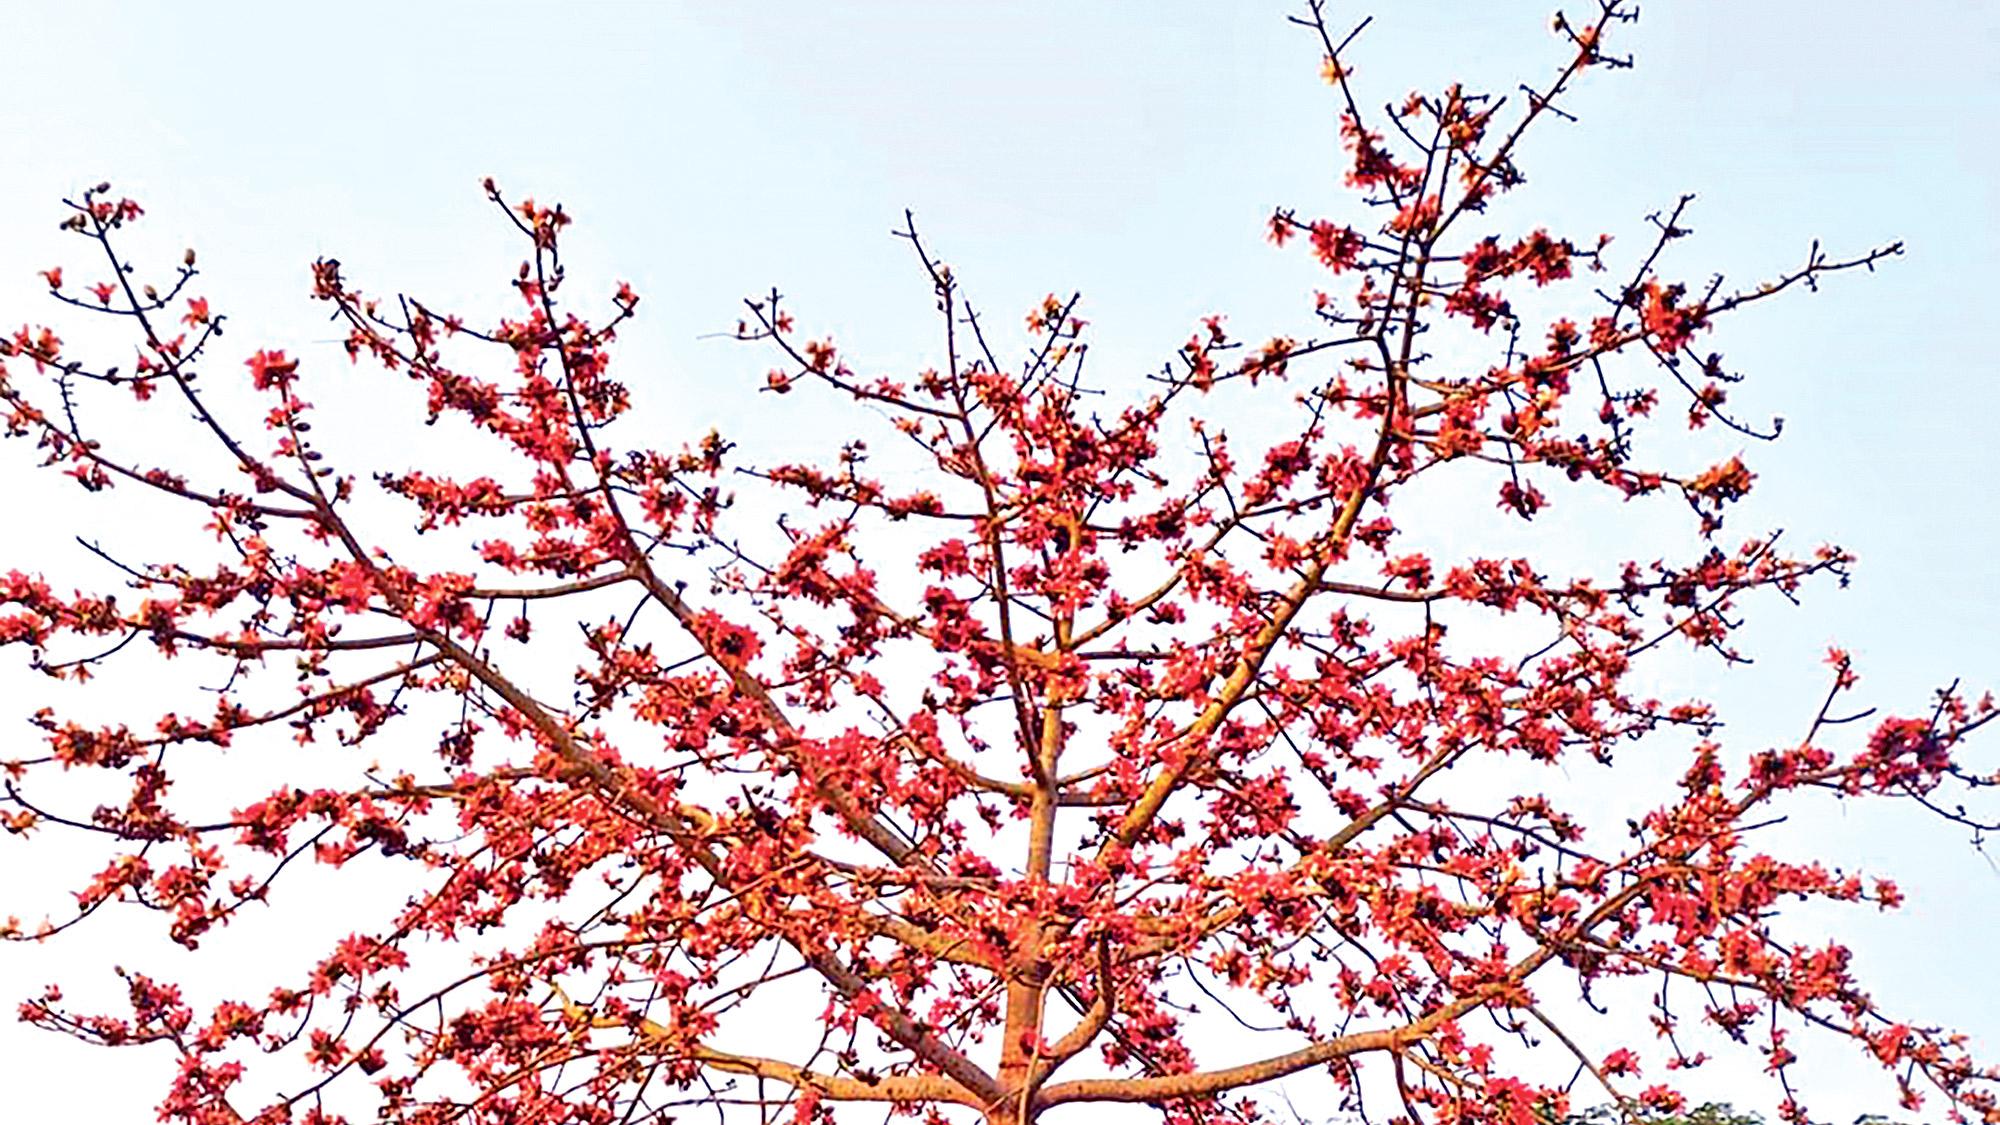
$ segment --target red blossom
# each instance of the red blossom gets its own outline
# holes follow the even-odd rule
[[[1497,200],[1527,184],[1518,138],[1569,97],[1576,66],[1610,64],[1601,36],[1630,10],[1607,2],[1524,99],[1446,87],[1364,111],[1345,62],[1327,62],[1353,205],[1309,224],[1275,209],[1268,240],[1302,237],[1330,289],[1287,316],[1203,314],[1144,372],[1094,362],[1077,299],[1047,294],[1019,322],[981,320],[912,224],[903,230],[943,342],[908,372],[869,373],[838,349],[774,292],[749,302],[737,335],[767,350],[759,409],[728,434],[668,411],[669,440],[626,415],[666,377],[616,357],[640,299],[626,283],[576,299],[563,210],[482,186],[521,251],[484,308],[453,311],[361,291],[332,258],[313,263],[310,287],[356,367],[340,383],[383,433],[340,433],[299,397],[300,361],[268,347],[247,354],[255,410],[199,380],[222,336],[206,299],[151,288],[114,233],[142,211],[94,188],[67,219],[135,305],[88,318],[132,333],[123,373],[39,324],[0,338],[0,409],[49,484],[131,498],[115,512],[80,494],[26,531],[91,543],[59,580],[10,569],[0,580],[0,645],[62,682],[0,766],[0,829],[87,873],[44,930],[9,918],[5,939],[92,933],[138,956],[159,939],[193,950],[245,918],[282,921],[322,892],[353,918],[213,995],[128,972],[108,1012],[49,989],[21,1009],[28,1023],[108,1046],[163,1045],[178,1053],[158,1114],[182,1125],[381,1120],[500,1125],[650,1121],[685,1099],[825,1125],[860,1104],[1016,1125],[1083,1106],[1150,1105],[1171,1125],[1255,1125],[1267,1081],[1322,1073],[1346,1112],[1473,1125],[1534,1125],[1569,1114],[1580,1067],[1653,1114],[1684,1113],[1693,1040],[1743,1044],[1783,1077],[1813,1028],[1977,1119],[2000,1119],[1993,1082],[1959,1039],[1877,1005],[1837,927],[1840,908],[1895,909],[1902,891],[1757,831],[1822,792],[1969,821],[1992,779],[1967,749],[1996,707],[1947,690],[1922,711],[1849,724],[1857,661],[1832,649],[1827,701],[1791,743],[1742,747],[1716,706],[1657,693],[1674,636],[1732,663],[1748,615],[1846,579],[1846,552],[1722,538],[1722,513],[1755,484],[1724,394],[1738,376],[1686,349],[1750,303],[1884,257],[1816,258],[1762,290],[1694,296],[1657,272],[1679,210],[1621,268],[1629,287],[1563,284],[1610,247],[1502,224]],[[457,436],[396,446],[375,474],[346,460],[408,419]],[[1545,995],[1609,999],[1643,978],[1637,1004],[1575,1022]],[[99,431],[98,396],[123,387],[144,429]],[[1311,59],[1346,51],[1310,5]],[[799,1014],[805,1036],[759,1034],[770,1012]],[[1677,403],[1707,428],[1656,440]]]
[[[260,391],[275,388],[285,388],[290,384],[297,372],[298,360],[288,358],[283,351],[258,351],[246,363],[250,371],[253,388]]]

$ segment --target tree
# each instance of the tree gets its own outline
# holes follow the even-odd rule
[[[1683,1112],[1643,1117],[1651,1125],[1761,1125],[1763,1118],[1755,1113],[1743,1111],[1727,1103],[1708,1102]],[[1564,1119],[1565,1125],[1607,1125],[1624,1120],[1626,1115],[1613,1105],[1600,1105]],[[1863,1116],[1855,1119],[1854,1125],[1889,1125],[1887,1119],[1874,1116]]]
[[[1743,1112],[1726,1103],[1711,1103],[1701,1105],[1685,1112],[1646,1118],[1655,1125],[1760,1125],[1761,1117],[1757,1114]],[[1563,1119],[1567,1125],[1593,1125],[1620,1121],[1624,1117],[1615,1106],[1601,1105]]]
[[[1699,348],[1727,313],[1896,253],[1822,254],[1758,287],[1679,283],[1665,269],[1690,199],[1658,213],[1638,251],[1502,222],[1525,134],[1557,118],[1580,74],[1628,65],[1604,43],[1631,13],[1618,2],[1556,27],[1565,55],[1555,77],[1511,100],[1450,89],[1369,114],[1348,72],[1353,41],[1309,11],[1364,216],[1351,223],[1277,211],[1270,239],[1312,253],[1331,276],[1310,334],[1248,344],[1212,317],[1145,383],[1096,380],[1076,299],[1049,298],[1029,315],[1027,357],[1014,363],[911,223],[903,231],[935,293],[944,340],[937,366],[899,381],[858,374],[775,293],[750,303],[738,335],[775,350],[773,412],[848,403],[887,424],[822,464],[752,459],[722,436],[663,452],[618,424],[633,404],[609,357],[640,298],[621,285],[595,320],[567,286],[564,210],[486,190],[526,243],[512,316],[475,319],[414,297],[373,298],[327,259],[312,274],[355,359],[411,381],[430,420],[486,444],[461,463],[360,476],[313,426],[313,370],[281,350],[253,351],[246,386],[218,386],[224,317],[197,294],[194,256],[152,288],[120,247],[142,210],[102,185],[74,202],[67,224],[104,254],[102,281],[46,271],[55,298],[137,333],[130,369],[74,354],[53,328],[23,328],[5,347],[8,427],[86,491],[140,491],[194,518],[216,545],[150,557],[101,547],[129,591],[64,592],[43,576],[8,575],[0,637],[58,680],[110,685],[216,672],[148,724],[36,711],[45,746],[7,765],[8,826],[59,847],[95,836],[107,859],[68,917],[7,927],[24,940],[85,928],[121,901],[162,912],[168,937],[193,949],[261,904],[281,910],[308,859],[384,910],[276,989],[195,1001],[172,981],[126,972],[130,1011],[98,1015],[51,992],[25,1006],[29,1021],[106,1045],[154,1044],[182,1060],[162,1118],[188,1122],[323,1120],[353,1104],[396,1122],[612,1122],[665,1118],[682,1096],[824,1118],[845,1102],[1018,1124],[1064,1105],[1145,1103],[1173,1121],[1251,1120],[1269,1083],[1320,1074],[1332,1109],[1513,1125],[1565,1115],[1581,1078],[1633,1113],[1680,1113],[1672,1071],[1699,1063],[1708,1039],[1751,1043],[1785,1085],[1800,1033],[1843,1036],[1953,1113],[2000,1121],[1992,1080],[1952,1036],[1881,1012],[1849,970],[1845,949],[1778,916],[1787,901],[1896,904],[1895,886],[1761,852],[1752,834],[1812,791],[1913,802],[1970,825],[1953,791],[1987,783],[1956,755],[1994,708],[1946,690],[1926,713],[1849,726],[1853,663],[1834,652],[1827,699],[1796,746],[1723,749],[1710,707],[1646,698],[1641,671],[1681,644],[1730,660],[1743,606],[1846,575],[1845,551],[1787,552],[1773,533],[1725,538],[1724,519],[1755,479],[1733,445],[1766,435],[1729,411],[1734,372]],[[1595,518],[1690,518],[1680,555],[1573,570],[1495,550],[1548,518],[1553,492]],[[1645,778],[1638,746],[1685,757],[1676,784],[1627,826],[1546,796],[1553,767],[1582,762]],[[192,435],[157,462],[94,420],[125,392],[159,434],[190,414]],[[1649,1009],[1656,1047],[1590,1037],[1597,998]],[[341,769],[335,782],[253,784],[231,747],[282,747],[303,778]],[[777,1011],[813,1033],[758,1030]]]

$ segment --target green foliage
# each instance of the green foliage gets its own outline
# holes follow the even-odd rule
[[[1649,1125],[1764,1125],[1762,1116],[1754,1112],[1739,1110],[1727,1103],[1708,1103],[1683,1113],[1659,1114],[1642,1111],[1626,1112],[1611,1104],[1599,1105],[1563,1119],[1560,1125],[1623,1125],[1634,1120]]]
[[[1642,1111],[1628,1114],[1609,1104],[1600,1105],[1562,1119],[1559,1125],[1627,1125],[1633,1121],[1642,1125],[1765,1125],[1765,1117],[1753,1111],[1741,1110],[1726,1102],[1712,1102],[1682,1113],[1661,1114]],[[1909,1125],[1878,1114],[1864,1114],[1853,1118],[1853,1125]]]

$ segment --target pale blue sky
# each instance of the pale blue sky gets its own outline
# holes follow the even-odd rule
[[[637,285],[648,313],[625,343],[625,377],[665,406],[668,445],[711,425],[755,425],[740,389],[758,382],[768,357],[701,336],[734,323],[740,297],[777,285],[864,362],[892,370],[930,345],[929,293],[890,230],[907,205],[979,302],[1008,324],[1044,292],[1083,290],[1103,379],[1149,370],[1210,311],[1252,336],[1300,327],[1317,271],[1260,237],[1272,206],[1339,212],[1332,106],[1317,78],[1317,50],[1273,3],[626,3],[76,4],[29,0],[10,6],[8,63],[0,72],[0,323],[44,315],[32,271],[76,254],[54,236],[58,198],[107,176],[148,205],[163,246],[199,245],[211,293],[234,314],[229,343],[307,351],[332,334],[305,295],[308,262],[336,254],[363,285],[486,296],[518,252],[476,189],[483,174],[577,214],[572,269]],[[2000,114],[2000,5],[1932,0],[1896,4],[1781,2],[1652,4],[1623,38],[1639,69],[1591,77],[1573,104],[1584,124],[1545,132],[1530,150],[1521,220],[1642,238],[1641,217],[1687,189],[1701,193],[1678,265],[1746,280],[1796,264],[1815,236],[1839,251],[1902,238],[1910,251],[1873,278],[1837,278],[1823,293],[1757,309],[1718,340],[1754,380],[1737,398],[1751,417],[1787,416],[1785,441],[1755,454],[1762,475],[1751,518],[1850,546],[1863,560],[1854,588],[1793,611],[1767,605],[1750,640],[1760,665],[1707,686],[1748,740],[1791,738],[1819,690],[1818,653],[1836,640],[1857,651],[1870,701],[1911,706],[1951,677],[2000,686],[2000,527],[1988,492],[2000,474],[1991,282],[2000,272],[1993,123]],[[1789,827],[1834,858],[1866,860],[1913,891],[1903,916],[1858,920],[1862,963],[1898,1009],[1967,1028],[2000,1055],[2000,995],[1985,950],[2000,912],[2000,877],[1952,832],[1916,820],[1858,817]],[[1384,2],[1357,56],[1361,83],[1381,100],[1453,77],[1508,90],[1555,60],[1547,1]],[[36,1121],[79,1105],[74,1085],[97,1060],[0,1025],[9,1112]],[[0,519],[35,504],[23,448],[0,449]],[[2,950],[0,999],[12,1004],[57,962]],[[88,1097],[142,1116],[151,1089],[120,1096],[97,1086]],[[82,944],[63,956],[77,970],[101,951]]]

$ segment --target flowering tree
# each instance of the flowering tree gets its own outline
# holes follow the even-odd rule
[[[560,249],[567,213],[485,188],[525,243],[511,316],[477,320],[413,297],[371,297],[326,259],[311,274],[354,359],[414,383],[432,420],[471,436],[475,459],[360,477],[314,427],[310,370],[281,350],[249,355],[247,387],[226,381],[222,314],[196,293],[195,256],[151,287],[120,245],[142,209],[100,184],[66,218],[102,259],[44,274],[55,300],[133,331],[138,361],[112,368],[29,326],[0,349],[7,427],[85,491],[136,490],[212,532],[213,550],[153,558],[100,547],[128,592],[66,592],[40,575],[7,574],[0,636],[49,676],[104,685],[199,664],[212,678],[148,726],[37,710],[40,748],[5,764],[5,824],[53,849],[99,840],[106,862],[65,917],[5,923],[7,937],[41,941],[136,902],[190,950],[258,905],[282,911],[298,869],[320,864],[381,917],[308,957],[284,987],[196,1000],[179,984],[128,971],[129,1011],[78,1011],[51,987],[22,1017],[88,1041],[176,1052],[164,1121],[343,1121],[600,1123],[662,1120],[687,1099],[825,1119],[843,1103],[1019,1125],[1071,1104],[1143,1103],[1176,1123],[1256,1120],[1260,1086],[1316,1074],[1327,1106],[1422,1120],[1527,1125],[1605,1098],[1633,1114],[1682,1111],[1672,1078],[1714,1038],[1761,1050],[1787,1095],[1796,1034],[1844,1037],[1953,1116],[2000,1121],[1992,1080],[1950,1035],[1882,1013],[1850,974],[1845,947],[1780,923],[1781,900],[1897,903],[1893,885],[1762,852],[1753,831],[1808,790],[1911,802],[1973,824],[1951,791],[1984,784],[1956,755],[1994,708],[1946,690],[1924,714],[1846,727],[1851,661],[1835,651],[1826,701],[1796,745],[1724,751],[1709,706],[1643,697],[1634,670],[1680,645],[1728,659],[1743,607],[1846,573],[1842,550],[1789,554],[1773,534],[1726,538],[1725,517],[1755,480],[1743,459],[1704,447],[1765,436],[1729,412],[1730,370],[1703,347],[1727,313],[1896,253],[1822,254],[1755,287],[1676,282],[1665,269],[1689,199],[1658,213],[1635,253],[1545,230],[1499,230],[1488,207],[1524,182],[1516,157],[1585,72],[1628,65],[1605,45],[1628,5],[1606,0],[1584,21],[1556,20],[1564,65],[1516,98],[1447,90],[1367,113],[1350,79],[1352,42],[1309,7],[1362,215],[1350,223],[1278,210],[1268,232],[1326,267],[1311,334],[1246,344],[1212,316],[1147,380],[1089,380],[1077,301],[1050,297],[1028,316],[1026,357],[1016,360],[910,225],[903,232],[937,296],[938,364],[899,380],[857,373],[775,294],[749,303],[739,334],[779,357],[766,380],[773,414],[846,402],[884,429],[817,464],[756,460],[719,435],[671,452],[627,442],[610,350],[640,298],[620,285],[600,316],[572,296]],[[1565,495],[1617,517],[1687,520],[1683,554],[1557,574],[1544,562],[1465,549],[1465,536],[1532,520]],[[1556,766],[1587,761],[1628,777],[1636,743],[1685,760],[1641,817],[1609,826],[1544,794]],[[158,428],[193,427],[172,463],[153,464],[92,425],[104,393],[129,394]],[[235,747],[344,772],[337,783],[248,788],[221,758]],[[1443,535],[1408,515],[1439,491],[1480,501]],[[1599,1042],[1590,1009],[1599,993],[1649,1010]]]

